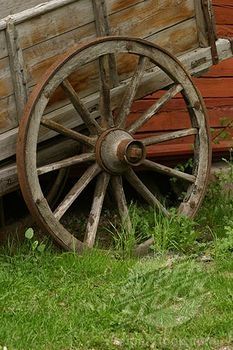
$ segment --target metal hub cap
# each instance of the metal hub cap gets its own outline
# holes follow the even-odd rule
[[[96,158],[100,166],[107,171],[113,174],[119,174],[127,170],[129,166],[138,165],[145,159],[146,151],[145,147],[142,142],[133,139],[133,137],[127,132],[123,130],[119,129],[109,129],[102,134],[97,141],[96,148]]]

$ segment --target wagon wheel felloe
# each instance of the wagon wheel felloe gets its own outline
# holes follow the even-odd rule
[[[92,247],[95,241],[98,226],[106,193],[110,188],[114,195],[121,219],[129,224],[127,203],[123,186],[123,178],[143,197],[145,201],[166,215],[170,215],[164,201],[157,198],[142,181],[136,172],[139,166],[147,170],[184,181],[187,185],[186,194],[178,208],[179,213],[192,217],[197,212],[204,195],[210,167],[210,156],[209,135],[205,108],[201,98],[188,74],[177,60],[170,54],[161,48],[143,40],[119,37],[108,37],[99,39],[75,49],[65,55],[50,68],[34,90],[28,102],[20,125],[17,152],[17,159],[19,182],[26,202],[32,214],[44,229],[54,237],[63,247],[81,252],[84,247]],[[140,139],[136,134],[152,117],[157,119],[157,113],[174,97],[181,92],[188,109],[190,126],[177,131],[164,132],[160,134]],[[41,126],[79,142],[83,147],[83,152],[71,157],[39,167],[37,165],[36,159],[38,136]],[[148,147],[185,137],[193,138],[193,149],[194,165],[190,174],[148,159]],[[77,181],[64,197],[58,206],[52,211],[41,189],[38,176],[73,165],[82,166],[83,172]],[[71,82],[70,75],[77,71],[85,64],[97,61],[99,68],[99,118],[95,119],[90,111]],[[78,198],[82,192],[95,179],[95,186],[91,208],[82,240],[68,231],[61,222],[62,217]],[[135,121],[127,122],[133,101],[146,94],[147,90],[142,87],[147,83],[145,78],[151,71],[152,67],[157,67],[169,81],[168,88],[160,94],[159,98]],[[85,132],[67,127],[56,121],[46,117],[45,109],[57,88],[62,89],[86,127]],[[113,55],[117,58],[121,55],[137,57],[137,64],[130,77],[122,81],[121,72],[119,67],[118,72],[121,81],[117,87],[111,83],[111,76],[106,66],[108,55]]]

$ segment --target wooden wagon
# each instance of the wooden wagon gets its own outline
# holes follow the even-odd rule
[[[209,126],[202,98],[191,80],[190,75],[199,76],[214,64],[232,56],[232,42],[228,39],[220,39],[216,37],[211,1],[203,0],[53,0],[43,4],[38,0],[29,0],[22,2],[1,0],[2,13],[6,16],[0,22],[0,194],[4,195],[18,186],[18,178],[23,195],[30,211],[40,225],[65,248],[80,251],[85,247],[93,247],[105,196],[109,190],[114,197],[121,219],[130,225],[126,199],[123,186],[125,179],[149,204],[169,216],[169,207],[177,204],[179,213],[192,217],[197,211],[203,198],[208,180],[211,157]],[[79,166],[78,180],[72,184],[55,209],[51,208],[43,192],[40,178],[49,173],[58,171],[55,189],[59,186],[59,179],[65,168]],[[79,196],[89,184],[93,184],[93,194],[85,232],[78,234],[66,230],[64,217],[71,208],[74,202],[80,206]],[[145,169],[157,174],[184,182],[185,195],[172,201],[167,199],[166,189],[157,196],[141,179],[137,169]],[[176,147],[176,140],[188,140],[189,169],[168,166],[161,160],[161,147]],[[167,104],[171,104],[174,96],[178,96],[187,110],[185,116],[173,113],[170,123],[171,131],[163,133],[163,117],[159,114]],[[136,100],[153,93],[155,97],[153,103],[136,117],[131,112]],[[150,131],[150,122],[156,118],[157,130]],[[14,161],[17,152],[17,167]]]

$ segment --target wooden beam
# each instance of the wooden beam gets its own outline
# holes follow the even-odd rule
[[[207,47],[209,46],[208,41],[208,37],[205,19],[204,16],[202,5],[202,0],[196,0],[194,1],[195,5],[196,16],[197,30],[198,34],[199,42],[200,47]]]
[[[27,78],[26,66],[24,62],[23,57],[22,51],[19,43],[17,30],[14,24],[11,19],[7,22],[6,35],[6,39],[8,50],[10,68],[12,80],[13,82],[15,99],[18,118],[20,120],[28,97]]]
[[[15,24],[24,22],[24,21],[32,18],[38,16],[42,15],[58,8],[67,5],[76,1],[77,0],[51,0],[51,1],[40,4],[34,7],[20,12],[14,15],[9,16],[1,20],[0,21],[0,30],[2,29],[6,29],[8,19],[10,18]]]
[[[96,32],[98,37],[104,36],[108,36],[112,34],[111,31],[108,18],[108,13],[107,9],[106,2],[105,0],[92,0],[94,15],[96,27]],[[109,75],[111,78],[112,83],[112,87],[119,85],[119,80],[117,72],[116,59],[114,54],[109,54],[108,57]],[[100,71],[103,71],[103,68],[104,62],[101,62],[101,58],[100,61]]]

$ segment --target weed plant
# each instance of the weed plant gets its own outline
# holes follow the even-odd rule
[[[198,216],[196,220],[202,228],[210,232],[217,238],[223,237],[227,234],[225,228],[232,224],[233,212],[233,160],[227,161],[225,160],[229,167],[229,172],[223,173],[216,175],[216,180],[210,183],[204,202]]]
[[[218,174],[216,180],[210,183],[204,202],[195,220],[177,214],[173,207],[170,211],[170,216],[166,217],[162,214],[150,207],[144,207],[131,204],[129,212],[131,227],[124,223],[120,227],[112,226],[112,232],[115,244],[114,249],[123,257],[128,257],[132,256],[134,247],[150,237],[154,237],[154,243],[151,247],[151,251],[155,253],[164,254],[168,252],[190,254],[197,254],[207,252],[214,254],[218,254],[222,251],[233,249],[233,168],[233,164],[232,160],[228,161],[225,160],[229,166],[229,172]]]

